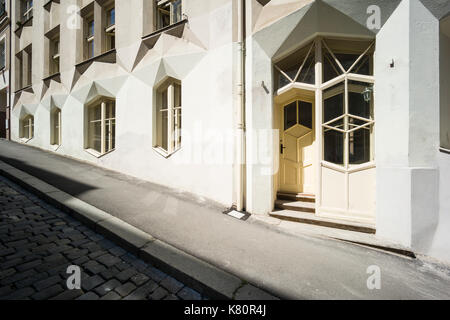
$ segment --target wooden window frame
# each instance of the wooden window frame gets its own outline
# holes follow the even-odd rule
[[[20,127],[20,138],[23,143],[26,143],[34,138],[34,116],[32,115],[27,115],[21,120]]]
[[[51,114],[51,140],[50,144],[57,147],[61,146],[62,142],[62,112],[60,108],[55,107],[52,111]]]
[[[113,24],[109,23],[108,25],[108,19],[110,18],[109,13],[113,10],[115,11],[115,4],[111,5],[105,9],[106,15],[106,27],[104,33],[105,31],[106,41],[106,51],[112,50],[115,49],[115,39],[116,35],[115,32],[116,28],[115,21],[115,12],[114,14],[114,22]]]
[[[156,136],[154,140],[153,148],[165,157],[168,157],[174,153],[181,149],[182,133],[182,83],[178,80],[170,78],[163,83],[156,91],[157,96],[156,101],[155,115],[156,119],[154,123],[156,127]],[[167,149],[165,149],[162,142],[164,133],[167,135]],[[163,122],[165,118],[167,119],[166,127],[168,132],[162,132],[163,126]],[[167,101],[166,102],[167,108],[162,108],[164,96],[166,96]],[[179,97],[178,96],[179,106],[175,105],[177,100],[176,93],[177,92],[176,87],[178,87]],[[162,116],[162,112],[167,112],[167,117]]]
[[[22,2],[23,10],[22,17],[24,18],[23,21],[26,21],[32,18],[33,16],[33,8],[34,4],[33,0],[23,0]],[[30,4],[31,2],[31,6]]]
[[[85,149],[87,152],[97,157],[100,157],[112,152],[115,150],[116,113],[116,100],[109,98],[101,98],[90,104],[87,108],[87,146]],[[93,144],[93,137],[92,133],[91,124],[99,122],[101,127],[100,146],[100,150],[96,150]],[[91,110],[95,108],[100,108],[100,119],[91,119]],[[108,110],[114,116],[107,118]],[[107,132],[107,127],[110,127],[109,132]],[[109,110],[107,109],[112,108]]]
[[[157,29],[158,30],[176,23],[182,20],[182,15],[183,1],[181,0],[155,0],[156,6],[156,17],[157,21],[156,25]],[[169,25],[163,25],[162,20],[162,18],[161,20],[163,14],[167,16],[169,16]],[[175,7],[174,3],[178,3],[177,2],[179,3],[180,17],[176,17]]]

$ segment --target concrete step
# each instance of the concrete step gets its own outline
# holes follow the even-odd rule
[[[309,213],[315,213],[315,203],[311,202],[300,201],[284,200],[276,200],[275,204],[275,208],[283,210],[289,210],[302,212]]]
[[[360,232],[364,233],[375,234],[376,230],[374,226],[372,225],[343,220],[320,217],[310,213],[296,211],[290,210],[281,210],[279,211],[275,211],[270,214],[270,216],[283,220],[302,223],[317,225],[327,227]]]
[[[294,193],[288,193],[278,192],[277,195],[277,199],[284,200],[299,201],[315,203],[315,195],[311,194],[301,193],[298,194]]]

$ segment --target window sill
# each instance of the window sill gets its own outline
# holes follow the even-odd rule
[[[21,24],[21,25],[17,27],[17,29],[13,32],[17,33],[23,29],[23,27],[28,26],[32,26],[33,16],[29,18],[22,23]]]
[[[101,54],[88,59],[78,63],[75,66],[76,68],[81,67],[86,64],[97,61],[104,62],[115,63],[116,61],[116,49],[112,49]]]
[[[348,165],[350,166],[346,169],[344,165],[340,165],[336,164],[323,160],[322,159],[321,164],[322,166],[332,170],[338,171],[342,173],[353,173],[366,170],[371,169],[376,167],[376,163],[373,161],[368,162],[363,164],[353,165]]]
[[[44,81],[50,80],[54,80],[54,79],[59,77],[60,76],[60,72],[56,73],[55,73],[46,77],[47,78],[41,79]]]
[[[20,138],[20,142],[24,144],[26,144],[34,138],[35,137],[30,138],[29,139],[27,138]]]
[[[97,158],[101,158],[115,151],[115,149],[113,149],[103,154],[93,149],[89,148],[85,149],[84,150],[84,151],[93,156]]]
[[[450,149],[445,149],[447,148],[440,147],[439,150],[441,153],[449,154],[450,156]]]
[[[180,150],[181,150],[181,147],[171,153],[170,154],[160,147],[156,146],[155,145],[152,149],[160,155],[167,159],[168,158],[169,158]]]
[[[151,38],[159,34],[177,27],[181,25],[183,25],[189,21],[186,19],[184,19],[178,22],[162,28],[155,31],[149,34],[142,37],[142,40],[147,40],[145,39]]]
[[[21,91],[26,91],[30,89],[32,89],[32,85],[28,85],[28,86],[22,88],[17,90],[17,91],[14,92],[14,94],[17,94],[23,92]]]

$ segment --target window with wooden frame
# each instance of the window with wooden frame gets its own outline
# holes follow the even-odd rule
[[[156,108],[155,112],[156,124],[156,136],[154,140],[154,148],[165,156],[169,156],[181,147],[182,112],[182,89],[180,81],[170,78],[163,83],[156,91]]]
[[[22,20],[23,22],[28,20],[32,18],[33,16],[33,0],[22,0],[21,4],[22,6]]]
[[[115,104],[114,100],[106,98],[101,98],[87,107],[87,125],[88,129],[87,136],[87,149],[89,149],[97,156],[103,155],[112,151],[115,149],[115,125],[116,121]]]
[[[50,46],[49,51],[50,49],[50,54],[49,69],[50,75],[56,74],[60,72],[60,39],[59,32],[55,37],[50,40]]]
[[[169,26],[182,20],[182,0],[155,0],[157,8],[156,12],[157,14],[157,29],[160,29]]]
[[[51,113],[51,117],[50,121],[51,125],[51,139],[50,144],[56,146],[60,146],[61,144],[62,139],[61,122],[61,109],[57,108],[54,108]]]
[[[113,5],[112,7],[108,7],[106,10],[106,27],[105,31],[106,35],[106,49],[107,51],[111,50],[115,48],[115,8]]]
[[[23,142],[26,142],[30,140],[34,137],[34,117],[31,115],[26,115],[20,122],[20,137]]]
[[[6,38],[2,38],[0,41],[0,70],[5,68],[6,66]]]
[[[323,125],[323,151],[324,161],[340,165],[348,168],[355,165],[360,165],[374,161],[374,112],[373,85],[374,81],[373,74],[373,49],[374,43],[365,44],[334,40],[322,40],[323,64]]]
[[[84,55],[84,59],[86,60],[94,57],[95,53],[94,51],[95,45],[95,36],[94,38],[95,31],[94,33],[95,23],[93,13],[92,14],[86,17],[84,25],[85,29],[84,34],[85,42],[84,46],[85,50]]]

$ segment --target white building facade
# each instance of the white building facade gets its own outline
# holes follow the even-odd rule
[[[174,1],[126,0],[107,0],[27,1],[14,1],[12,9],[13,33],[11,134],[13,140],[63,155],[72,157],[156,183],[192,193],[209,200],[255,214],[298,220],[310,215],[319,220],[352,226],[425,254],[450,262],[450,121],[450,1],[412,0],[375,1],[329,0],[180,0]]]

